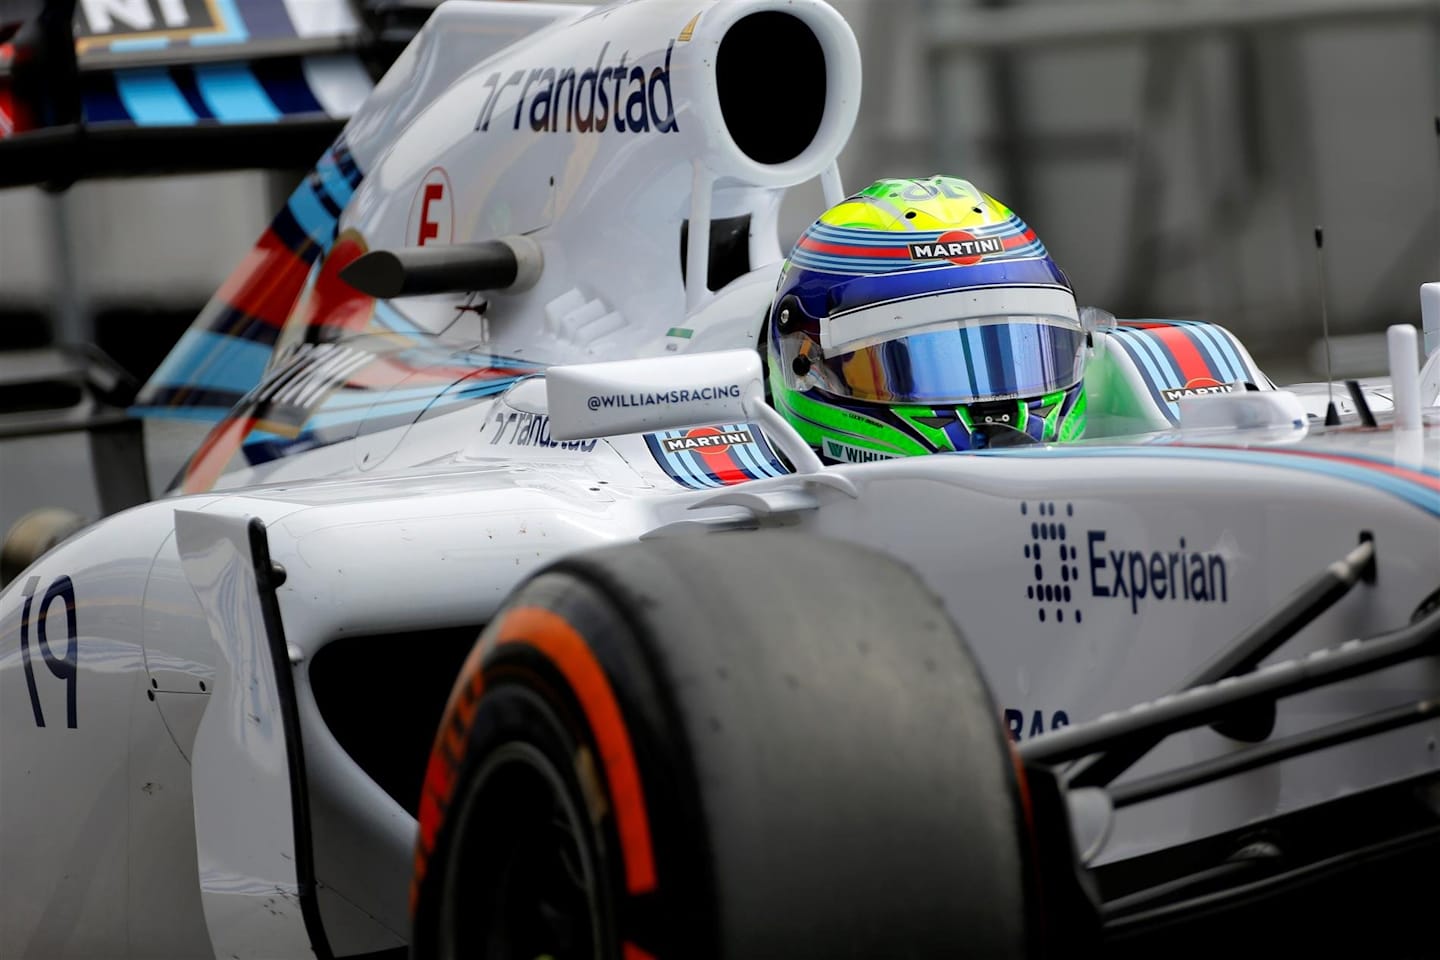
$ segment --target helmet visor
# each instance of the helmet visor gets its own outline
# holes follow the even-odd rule
[[[960,303],[946,296],[869,308],[857,315],[836,317],[830,329],[822,330],[823,370],[817,370],[830,392],[862,401],[903,404],[963,404],[991,400],[1032,397],[1068,388],[1081,379],[1086,335],[1074,311],[1073,300],[1056,302],[1054,312],[973,313],[974,297]],[[962,319],[943,317],[948,308],[972,314]],[[1026,306],[1051,306],[1033,301]],[[877,310],[878,316],[862,316]]]

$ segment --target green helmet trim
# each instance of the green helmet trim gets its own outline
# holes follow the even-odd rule
[[[1079,439],[1084,435],[1087,425],[1088,394],[1082,382],[1081,388],[1074,404],[1064,418],[1054,436],[1058,442],[1068,442]],[[1052,416],[1057,415],[1060,408],[1058,405]],[[1050,436],[1048,426],[1046,436]]]
[[[782,378],[772,367],[771,374],[772,403],[791,423],[806,442],[823,450],[824,440],[829,439],[892,457],[920,455],[936,452],[894,427],[859,413],[814,400],[785,386]],[[920,408],[909,408],[913,415],[924,415],[933,411]]]

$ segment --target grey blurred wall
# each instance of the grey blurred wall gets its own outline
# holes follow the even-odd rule
[[[1327,301],[1337,374],[1383,373],[1382,331],[1391,323],[1419,323],[1418,285],[1440,277],[1440,146],[1437,142],[1437,6],[1415,0],[1250,0],[1246,3],[1169,0],[1074,0],[1046,3],[943,3],[936,0],[887,0],[856,5],[866,72],[862,124],[845,157],[846,188],[880,175],[923,175],[941,170],[965,176],[1010,205],[1037,230],[1076,287],[1080,299],[1127,316],[1188,316],[1215,320],[1238,332],[1277,381],[1322,375],[1320,287],[1312,230],[1324,226]]]
[[[1379,372],[1374,335],[1391,322],[1418,322],[1417,284],[1440,277],[1440,159],[1432,123],[1438,107],[1434,7],[1401,0],[1252,0],[1245,4],[1183,0],[1072,0],[1056,3],[948,3],[935,0],[833,0],[860,39],[865,73],[861,120],[840,162],[845,188],[853,190],[878,177],[948,173],[965,176],[1010,205],[1036,228],[1075,285],[1081,300],[1130,316],[1195,316],[1218,320],[1238,332],[1277,379],[1311,378],[1320,371],[1318,285],[1311,232],[1317,222],[1327,229],[1328,304],[1338,372]],[[0,317],[29,310],[78,324],[116,306],[194,311],[202,304],[258,236],[291,182],[282,176],[243,174],[80,184],[59,199],[34,190],[0,191]],[[791,241],[824,206],[817,183],[793,189],[784,209],[782,240]],[[1242,26],[1172,29],[1196,13],[1241,13]]]

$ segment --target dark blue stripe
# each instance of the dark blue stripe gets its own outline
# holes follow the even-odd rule
[[[271,224],[271,228],[288,249],[307,264],[314,262],[320,251],[319,247],[313,244],[294,216],[287,203],[277,214]]]
[[[998,348],[999,366],[1006,374],[1005,392],[1016,392],[1018,388],[1018,372],[1014,354],[1013,333],[1019,328],[1008,324],[989,324],[986,329],[995,329],[995,340]],[[1045,374],[1052,373],[1046,369]],[[1045,350],[1046,355],[1051,351]]]
[[[330,193],[323,181],[322,175],[316,170],[312,170],[307,176],[305,181],[321,205],[333,218],[338,219],[342,211],[341,205],[337,203]]]
[[[243,398],[244,394],[229,391],[200,389],[193,387],[176,386],[145,390],[137,400],[137,405],[150,406],[172,406],[209,407],[229,410]]]
[[[214,119],[214,115],[201,95],[192,69],[188,66],[176,66],[170,68],[171,77],[191,108],[199,119]]]
[[[970,344],[970,338],[962,335],[959,339],[965,361],[964,368],[967,380],[968,395],[975,396],[979,394],[979,387],[975,375],[977,361],[973,354]]]
[[[242,0],[244,23],[251,39],[270,38],[289,38],[298,35],[282,0]]]
[[[1174,372],[1174,378],[1177,382],[1164,384],[1167,388],[1184,388],[1188,382],[1182,371],[1182,366],[1166,341],[1161,337],[1153,335],[1141,328],[1136,334],[1144,337],[1154,349],[1170,365],[1170,370]],[[1214,369],[1214,365],[1207,362],[1207,372],[1211,378],[1223,381],[1223,375]]]
[[[878,302],[954,289],[958,284],[967,287],[1034,285],[1056,287],[1068,286],[1063,275],[1049,259],[1020,259],[978,264],[964,267],[953,266],[877,276],[863,276],[836,289],[836,303],[823,306],[818,311],[797,291],[804,307],[811,316],[821,316]],[[833,280],[826,279],[826,293],[833,285]]]
[[[1070,445],[1059,445],[1051,447],[1018,447],[981,454],[1011,457],[1049,457],[1173,459],[1205,460],[1235,463],[1244,466],[1269,466],[1322,475],[1382,491],[1436,516],[1440,516],[1440,494],[1414,481],[1350,463],[1319,457],[1272,452],[1261,449],[1147,446],[1141,447],[1085,447]],[[1348,451],[1336,450],[1335,456],[1354,456]]]
[[[1187,338],[1200,355],[1210,372],[1211,377],[1221,383],[1229,383],[1236,379],[1221,361],[1212,345],[1207,338],[1199,335],[1198,331],[1176,321],[1167,323],[1169,327],[1178,331]],[[1180,369],[1177,361],[1176,370]]]
[[[1194,332],[1196,340],[1209,348],[1211,354],[1219,360],[1215,369],[1226,371],[1228,382],[1246,378],[1249,372],[1239,353],[1232,334],[1220,327],[1203,321],[1176,321],[1178,325]]]
[[[260,319],[225,304],[217,310],[198,326],[210,332],[252,341],[263,345],[272,346],[278,338],[280,329]]]
[[[1172,412],[1171,406],[1163,397],[1154,379],[1147,370],[1145,359],[1136,353],[1139,347],[1128,342],[1128,337],[1121,335],[1111,337],[1112,342],[1117,343],[1126,351],[1145,384],[1157,407],[1162,411],[1172,424],[1178,423],[1178,416]]]
[[[103,71],[99,73],[85,76],[84,81],[85,86],[82,95],[82,116],[88,123],[113,122],[134,122],[118,95],[112,71]]]
[[[276,107],[286,115],[325,113],[324,108],[314,96],[304,76],[300,59],[278,59],[270,61],[260,61],[253,64],[251,69]]]
[[[355,160],[343,138],[343,135],[337,140],[331,152],[340,171],[353,186],[357,185],[362,178],[362,174]]]

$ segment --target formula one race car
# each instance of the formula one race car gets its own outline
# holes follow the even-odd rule
[[[761,335],[782,266],[775,219],[784,188],[820,176],[831,204],[845,199],[834,161],[856,118],[861,70],[853,34],[822,0],[638,0],[595,8],[450,0],[436,10],[142,392],[133,414],[204,422],[209,430],[166,495],[100,520],[23,565],[0,598],[0,953],[8,957],[603,957],[1018,956],[1230,949],[1412,949],[1426,937],[1440,829],[1440,673],[1440,302],[1427,286],[1424,372],[1413,327],[1393,330],[1391,378],[1342,387],[1331,416],[1327,384],[1277,388],[1224,327],[1195,321],[1130,321],[1084,312],[1088,439],[829,464],[766,399]],[[772,109],[762,64],[787,73],[784,113]],[[923,257],[983,255],[930,236]]]

